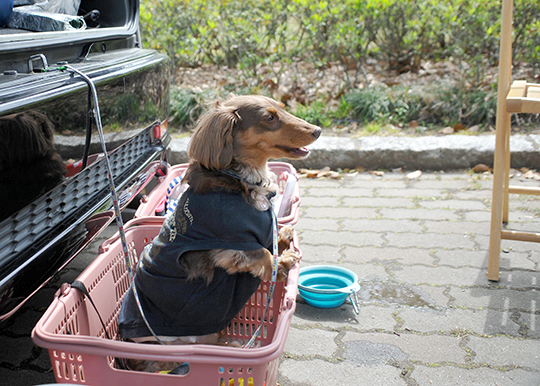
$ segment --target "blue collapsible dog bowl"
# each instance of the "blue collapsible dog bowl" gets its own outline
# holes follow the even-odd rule
[[[318,308],[331,308],[340,307],[349,296],[356,314],[358,312],[358,304],[356,294],[360,289],[357,275],[352,271],[348,269],[340,267],[327,265],[305,267],[301,268],[299,274],[299,282],[298,286],[301,296],[305,299],[308,304]]]

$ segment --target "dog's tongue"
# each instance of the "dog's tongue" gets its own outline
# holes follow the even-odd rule
[[[310,151],[306,147],[302,147],[302,148],[297,149],[298,153],[299,153],[305,156],[306,155],[308,155]]]

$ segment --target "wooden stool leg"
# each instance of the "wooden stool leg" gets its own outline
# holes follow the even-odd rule
[[[501,233],[502,231],[504,191],[505,167],[505,140],[503,132],[499,133],[499,129],[503,130],[502,126],[497,128],[494,163],[493,186],[491,216],[490,241],[488,271],[488,279],[494,281],[499,281]]]
[[[505,114],[507,115],[508,123],[505,122],[504,128],[505,138],[504,163],[504,177],[503,200],[503,204],[502,208],[503,212],[502,219],[503,224],[507,224],[509,221],[509,186],[510,170],[511,160],[510,143],[511,123],[511,118],[510,114]]]
[[[493,188],[491,221],[489,254],[488,271],[488,280],[499,281],[500,257],[500,250],[503,215],[504,208],[503,207],[505,184],[505,172],[506,164],[509,164],[509,155],[510,115],[507,111],[506,106],[506,100],[511,82],[512,44],[512,24],[513,0],[503,0],[502,5],[501,33],[499,67],[499,76],[497,110],[496,131],[496,138],[494,162]]]

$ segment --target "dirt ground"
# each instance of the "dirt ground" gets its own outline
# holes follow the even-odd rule
[[[177,68],[174,87],[190,89],[196,92],[213,91],[219,96],[228,92],[241,93],[247,89],[269,92],[274,98],[287,103],[290,111],[294,114],[298,103],[304,104],[323,99],[329,108],[337,108],[340,98],[349,85],[353,84],[355,88],[404,86],[419,88],[436,84],[465,82],[465,87],[474,87],[467,80],[471,70],[466,66],[459,66],[450,61],[440,62],[424,62],[418,71],[399,72],[386,70],[385,66],[371,59],[363,70],[352,68],[347,70],[340,64],[329,64],[321,68],[316,68],[310,63],[293,63],[285,68],[279,63],[272,66],[258,66],[257,76],[246,77],[244,73],[236,69],[206,65],[196,68]],[[412,122],[406,127],[388,127],[376,134],[380,135],[399,134],[408,135],[444,135],[453,133],[447,128],[438,128],[434,130],[426,130]],[[540,71],[529,66],[515,66],[512,78],[540,82]],[[358,135],[357,122],[350,122],[338,127],[325,128],[325,135]],[[488,89],[497,82],[498,67],[490,67],[485,70],[480,88]],[[524,125],[514,125],[513,130],[520,133],[540,133],[540,127],[523,124]],[[495,129],[479,130],[473,127],[467,134],[491,134]]]

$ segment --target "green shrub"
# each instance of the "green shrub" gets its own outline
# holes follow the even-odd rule
[[[202,113],[204,112],[206,104],[217,97],[214,91],[210,90],[198,93],[194,91],[186,89],[174,89],[171,91],[170,114],[171,126],[180,129],[192,128]]]
[[[345,95],[337,110],[326,108],[325,95],[314,101],[306,100],[298,109],[298,114],[324,125],[330,125],[340,120],[357,119],[363,122],[387,121],[398,123],[412,120],[435,125],[459,122],[466,124],[493,124],[496,102],[493,80],[485,77],[486,69],[497,64],[501,9],[501,0],[242,0],[141,0],[141,32],[144,46],[164,51],[172,58],[175,65],[185,67],[211,64],[236,68],[239,80],[227,90],[238,93],[271,93],[270,87],[277,89],[286,70],[298,77],[301,62],[307,62],[319,73],[341,64],[342,89],[332,91],[333,96]],[[452,60],[461,71],[456,83],[436,85],[422,89],[397,87],[385,88],[371,88],[367,70],[368,61],[380,63],[396,73],[419,70],[424,61]],[[540,0],[515,0],[513,46],[515,63],[521,62],[536,68],[540,66]],[[178,127],[190,126],[200,112],[201,100],[208,96],[179,89],[173,93],[171,108]],[[260,73],[263,66],[271,71],[272,85],[265,85]]]
[[[345,98],[349,105],[353,117],[364,123],[372,122],[401,124],[416,120],[424,126],[432,125],[439,126],[453,125],[459,123],[469,126],[480,124],[486,125],[495,123],[496,102],[496,90],[487,91],[474,89],[465,92],[458,84],[442,84],[436,86],[428,87],[424,86],[411,88],[399,87],[387,88],[379,87],[358,91],[351,92]]]

